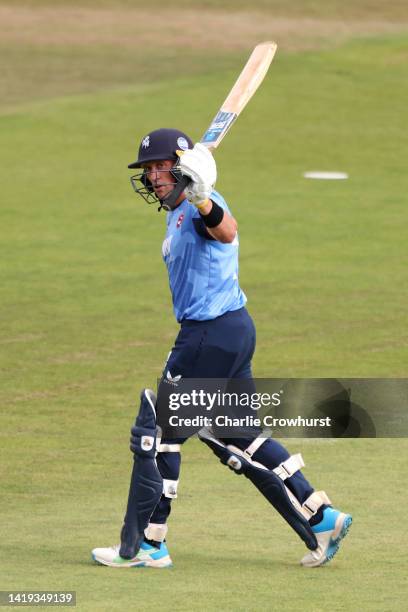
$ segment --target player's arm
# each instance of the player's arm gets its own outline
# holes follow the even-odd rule
[[[231,243],[235,238],[237,231],[237,222],[231,215],[215,202],[210,199],[208,199],[197,205],[201,218],[209,235],[219,242],[226,243]]]

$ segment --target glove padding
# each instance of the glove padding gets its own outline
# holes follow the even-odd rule
[[[180,155],[180,170],[182,174],[188,176],[192,179],[192,183],[185,189],[185,195],[190,202],[197,205],[209,198],[216,182],[217,174],[216,163],[211,153],[208,148],[200,143],[197,143],[194,148],[182,152],[178,152]]]

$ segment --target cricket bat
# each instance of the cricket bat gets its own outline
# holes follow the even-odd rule
[[[272,42],[265,42],[257,45],[252,52],[247,62],[224,102],[201,139],[200,142],[212,151],[216,149],[235,121],[254,94],[262,82],[274,57],[277,47],[276,43]],[[164,202],[172,207],[180,195],[192,180],[188,177],[184,175]]]

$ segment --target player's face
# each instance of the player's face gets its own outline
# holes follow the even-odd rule
[[[146,175],[152,186],[156,195],[160,199],[165,198],[173,189],[176,181],[170,171],[174,164],[174,161],[170,160],[162,160],[160,161],[148,162],[142,166],[146,171]]]

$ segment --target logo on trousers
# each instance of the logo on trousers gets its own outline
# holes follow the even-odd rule
[[[178,384],[182,377],[182,375],[177,375],[173,377],[171,374],[170,370],[168,370],[166,374],[166,378],[164,382],[174,386],[178,386]]]

